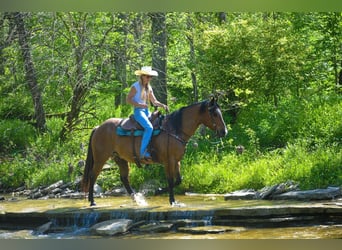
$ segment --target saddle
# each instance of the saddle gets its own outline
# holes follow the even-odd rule
[[[134,119],[134,115],[133,114],[129,116],[130,117],[122,120],[116,130],[116,134],[123,136],[132,136],[130,135],[137,136],[142,136],[144,130],[142,126]],[[149,119],[153,127],[153,131],[152,135],[157,135],[160,133],[160,129],[164,116],[158,110],[153,112]]]

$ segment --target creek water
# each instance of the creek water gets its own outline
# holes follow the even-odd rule
[[[253,208],[267,209],[282,206],[295,206],[301,202],[289,201],[240,200],[225,201],[222,196],[183,196],[179,195],[175,197],[184,206],[174,207],[169,206],[167,196],[153,197],[146,197],[144,206],[138,206],[129,196],[96,198],[97,206],[90,208],[87,199],[60,199],[32,200],[20,198],[12,198],[6,197],[5,201],[0,202],[0,215],[11,214],[18,214],[18,222],[24,217],[34,213],[48,213],[50,218],[58,226],[54,217],[68,217],[68,220],[60,230],[53,232],[37,234],[36,229],[37,225],[32,225],[32,228],[2,229],[0,224],[0,239],[85,239],[97,238],[134,239],[342,239],[342,224],[318,221],[309,225],[295,224],[274,227],[235,225],[223,225],[213,223],[214,211],[222,209],[234,209],[238,211]],[[176,230],[170,230],[166,232],[149,232],[131,231],[127,233],[113,236],[99,236],[91,233],[90,227],[98,221],[103,214],[110,214],[110,219],[124,218],[128,216],[127,210],[134,214],[139,221],[142,213],[149,213],[149,221],[154,222],[167,219],[172,220],[176,219],[193,220],[195,224],[200,220],[200,224],[191,226],[205,226],[206,228],[219,229],[217,234],[212,231],[198,233]],[[307,206],[311,208],[315,204],[307,202]]]

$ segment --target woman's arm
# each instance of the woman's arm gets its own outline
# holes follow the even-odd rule
[[[158,101],[154,95],[152,88],[149,92],[150,92],[150,93],[149,97],[151,102],[152,102],[154,106],[160,107],[164,108],[168,113],[169,109],[168,106]]]
[[[134,86],[132,86],[126,98],[126,102],[134,106],[134,107],[143,108],[148,108],[148,105],[144,103],[138,103],[133,100],[134,97],[137,92],[137,91]]]

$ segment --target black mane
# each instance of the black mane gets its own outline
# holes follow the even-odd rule
[[[176,111],[172,112],[169,116],[168,120],[172,130],[174,130],[176,134],[180,134],[178,133],[181,132],[182,127],[182,123],[184,110],[185,110],[194,106],[200,104],[200,107],[199,114],[205,113],[208,102],[209,101],[203,101],[198,103],[197,103],[189,105],[190,106],[183,107]]]

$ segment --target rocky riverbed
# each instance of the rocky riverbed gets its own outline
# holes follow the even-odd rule
[[[122,235],[129,233],[141,234],[148,233],[174,232],[190,234],[216,234],[232,232],[241,232],[250,227],[274,227],[294,225],[320,225],[324,224],[335,225],[342,225],[342,193],[340,187],[329,187],[325,189],[307,190],[300,190],[297,184],[291,181],[264,188],[260,190],[240,190],[225,194],[209,194],[187,193],[183,197],[187,205],[173,208],[168,205],[166,197],[159,197],[147,196],[148,203],[134,204],[123,188],[117,188],[103,193],[102,188],[96,185],[95,192],[100,205],[94,208],[90,208],[85,193],[79,191],[79,180],[73,183],[66,183],[59,181],[51,185],[30,190],[23,187],[14,190],[9,194],[0,195],[0,212],[1,230],[5,227],[21,229],[30,228],[33,235],[44,235],[76,228],[86,228],[87,235],[107,236]],[[145,185],[140,194],[150,194],[152,189],[157,188],[150,185]],[[15,208],[19,202],[25,202],[20,210]],[[40,209],[45,203],[46,202],[47,209]],[[114,199],[115,203],[109,202]]]
[[[230,193],[220,194],[219,196],[224,196],[225,200],[239,200],[243,199],[268,200],[302,200],[306,201],[317,200],[327,200],[342,197],[342,187],[328,187],[324,189],[304,190],[300,190],[298,184],[292,181],[278,184],[271,186],[265,187],[259,190],[248,189],[235,191]],[[81,179],[79,179],[74,182],[65,183],[61,180],[48,186],[42,186],[32,189],[25,188],[24,186],[13,190],[0,190],[0,195],[0,200],[6,200],[5,196],[1,194],[7,194],[7,199],[16,199],[16,197],[25,197],[29,199],[43,199],[60,198],[81,199],[85,198],[85,193],[80,191],[80,183]],[[123,187],[118,187],[108,191],[104,192],[99,185],[95,184],[94,190],[95,198],[101,197],[120,196],[128,195]],[[147,183],[139,192],[145,195],[149,195],[159,187]],[[188,192],[185,195],[193,196],[197,195],[202,196],[218,196],[217,194],[199,194]]]

